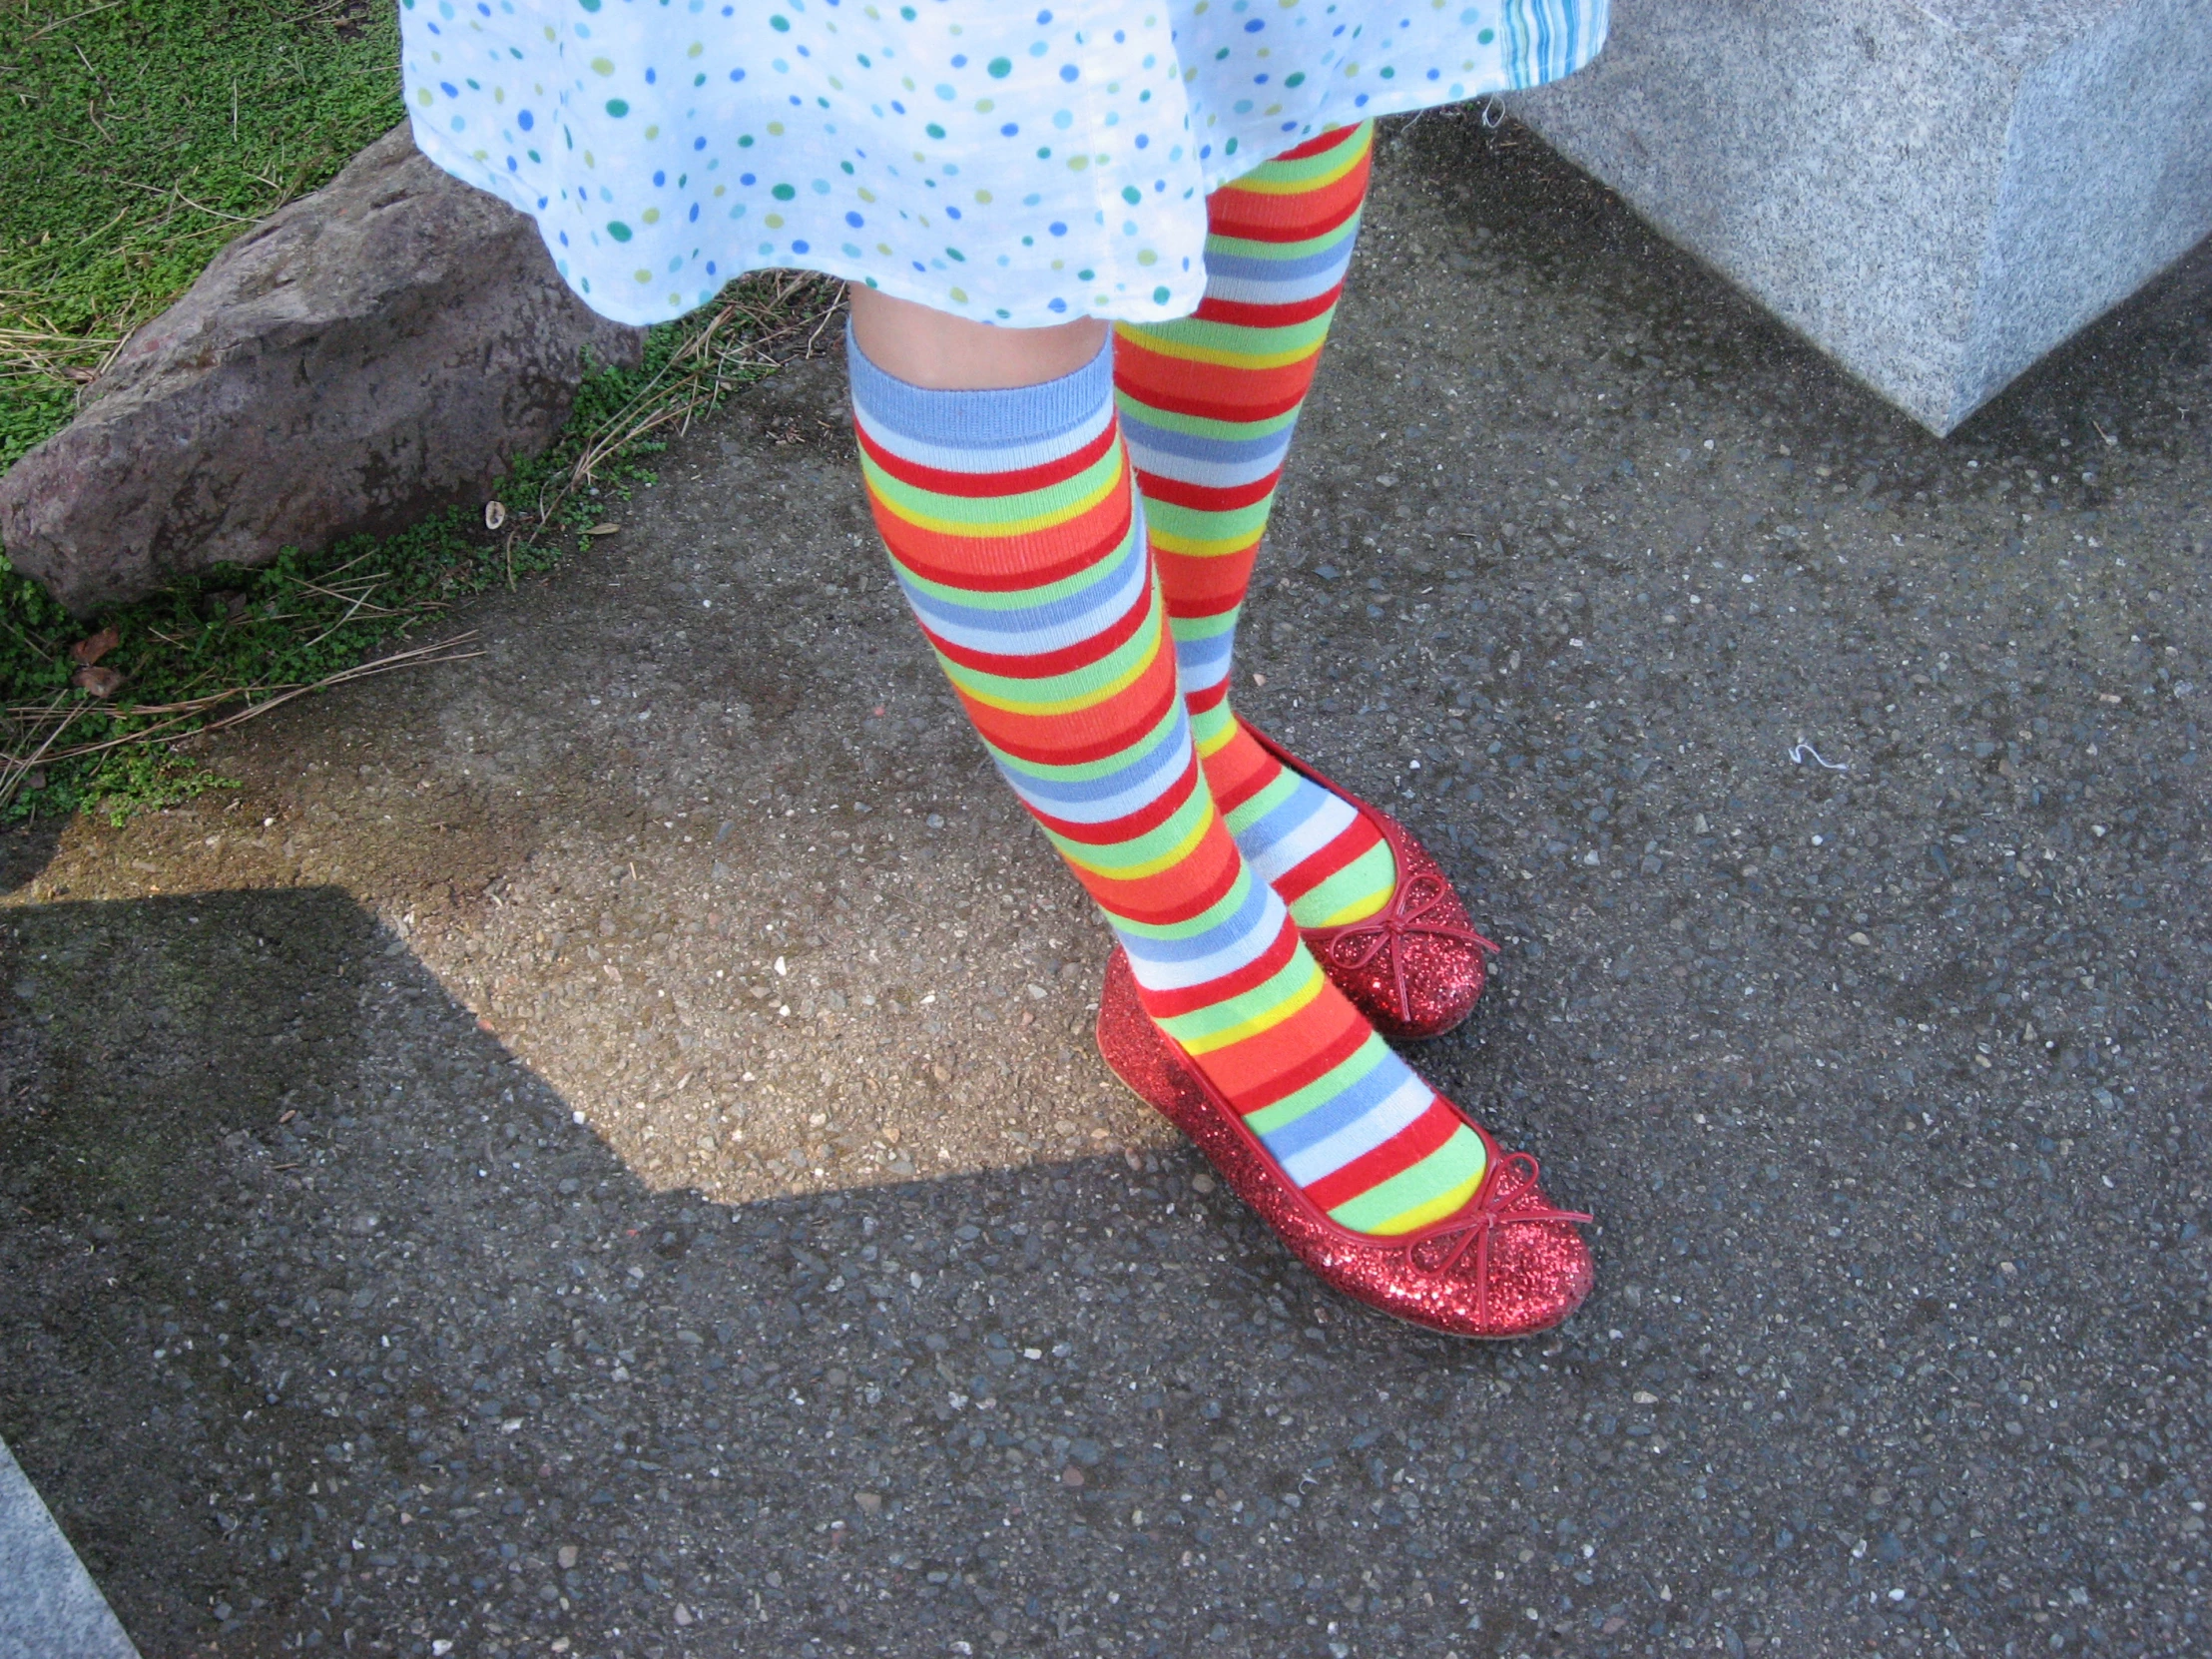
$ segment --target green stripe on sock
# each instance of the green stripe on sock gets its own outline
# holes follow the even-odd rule
[[[1232,835],[1241,835],[1253,826],[1290,800],[1298,793],[1299,780],[1285,769],[1278,767],[1275,776],[1269,783],[1225,817]]]
[[[1381,1036],[1371,1031],[1366,1041],[1351,1056],[1313,1082],[1276,1103],[1245,1117],[1244,1122],[1255,1134],[1273,1134],[1335,1097],[1365,1077],[1389,1058],[1390,1052]]]
[[[1416,1164],[1329,1212],[1333,1220],[1353,1230],[1371,1233],[1383,1231],[1394,1220],[1480,1176],[1487,1161],[1481,1141],[1472,1130],[1462,1125],[1439,1147]]]
[[[1238,1027],[1294,998],[1321,971],[1311,956],[1299,951],[1283,968],[1260,984],[1239,995],[1163,1021],[1163,1025],[1176,1040],[1187,1045]]]
[[[1330,918],[1350,913],[1355,919],[1378,912],[1395,887],[1397,875],[1394,858],[1385,842],[1380,841],[1302,896],[1291,907],[1294,918],[1304,927],[1328,926]],[[1232,834],[1236,832],[1235,819],[1231,820]]]

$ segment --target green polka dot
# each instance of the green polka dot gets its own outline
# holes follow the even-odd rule
[[[987,66],[987,72],[992,78],[1003,79],[1010,74],[1012,67],[1011,61],[1004,57],[992,59]]]
[[[790,20],[781,15],[772,15],[769,20],[772,28],[779,32],[789,32],[791,28]]]
[[[611,117],[620,118],[625,117],[629,112],[629,105],[625,100],[617,98],[606,101],[605,109]]]
[[[1128,185],[1123,187],[1121,194],[1124,201],[1131,205],[1136,205],[1142,202],[1142,193],[1133,185]]]
[[[608,234],[618,243],[626,243],[632,240],[633,233],[631,228],[625,223],[618,221],[609,223],[607,227]]]
[[[1155,287],[1152,295],[1153,301],[1158,304],[1166,304],[1171,296],[1171,290],[1165,285]]]
[[[602,56],[591,60],[590,66],[593,71],[601,75],[612,75],[615,71],[615,65],[612,60]]]
[[[794,200],[796,195],[795,187],[789,184],[779,184],[772,188],[772,196],[777,200],[787,202]]]

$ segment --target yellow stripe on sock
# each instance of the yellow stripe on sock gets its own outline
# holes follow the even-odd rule
[[[1305,982],[1296,990],[1246,1021],[1205,1037],[1179,1037],[1178,1042],[1191,1054],[1200,1055],[1228,1048],[1267,1031],[1298,1014],[1320,995],[1326,981],[1315,963]]]

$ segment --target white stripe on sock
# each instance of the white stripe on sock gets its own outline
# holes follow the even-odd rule
[[[1357,822],[1357,812],[1341,799],[1317,788],[1311,792],[1321,800],[1316,810],[1286,833],[1256,851],[1241,834],[1237,838],[1257,877],[1272,884],[1331,842]]]
[[[1287,1174],[1302,1187],[1309,1187],[1378,1147],[1418,1119],[1434,1097],[1433,1091],[1409,1070],[1401,1084],[1356,1121],[1288,1160],[1284,1166]]]

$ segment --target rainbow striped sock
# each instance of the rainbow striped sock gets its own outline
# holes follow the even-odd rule
[[[1117,325],[1116,380],[1121,419],[1138,474],[1198,749],[1215,796],[1242,850],[1308,928],[1344,924],[1380,912],[1396,886],[1395,862],[1374,824],[1320,786],[1275,762],[1237,723],[1229,703],[1234,634],[1293,432],[1329,330],[1358,230],[1370,170],[1372,123],[1325,134],[1214,193],[1209,200],[1208,288],[1196,316],[1159,325]]]
[[[1402,1233],[1453,1213],[1475,1193],[1486,1167],[1482,1141],[1396,1056],[1321,972],[1281,899],[1245,862],[1202,778],[1113,400],[1110,348],[1073,376],[1004,392],[917,389],[876,369],[847,341],[855,420],[865,484],[897,577],[954,690],[1005,778],[1100,906],[1128,954],[1146,1007],[1249,1124],[1288,1175],[1341,1224],[1366,1233]]]

